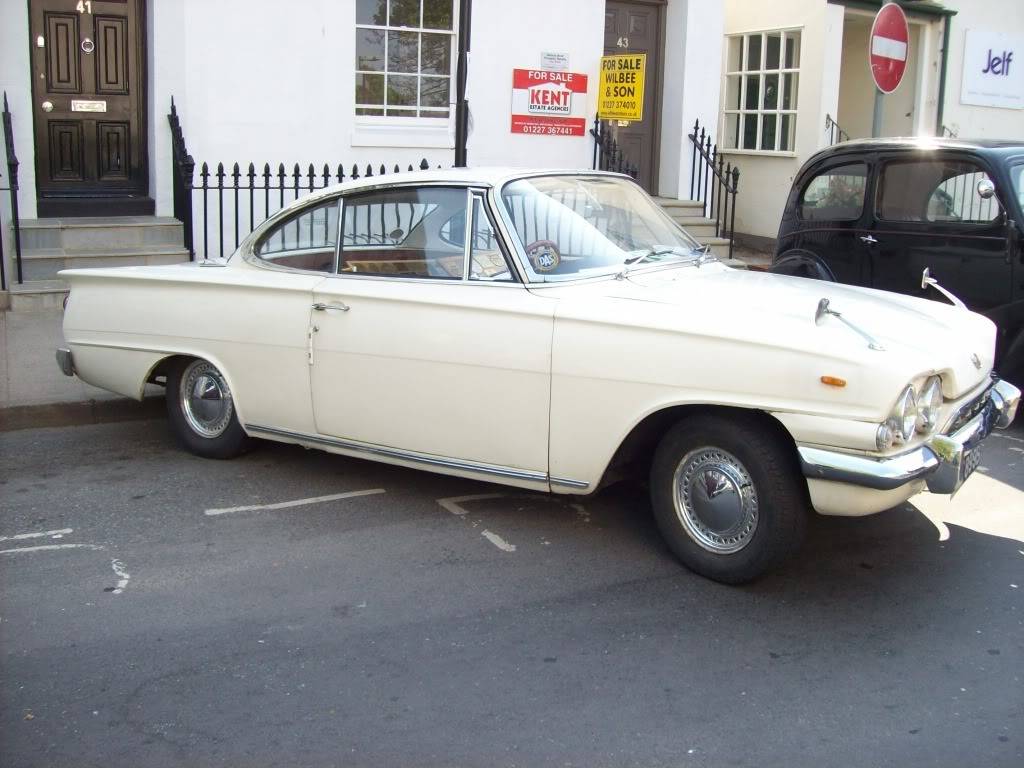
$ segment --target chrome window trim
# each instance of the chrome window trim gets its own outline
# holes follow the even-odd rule
[[[493,476],[537,482],[550,483],[573,488],[586,488],[590,485],[583,481],[561,478],[550,478],[547,473],[431,455],[330,437],[297,432],[255,424],[246,424],[242,427],[248,432],[296,440],[301,442],[327,446],[372,456],[381,456],[431,466],[443,467]]]

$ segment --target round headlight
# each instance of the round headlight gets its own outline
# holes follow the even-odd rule
[[[907,386],[901,393],[887,423],[894,433],[896,442],[901,443],[909,441],[913,435],[916,427],[918,416],[918,410],[914,391],[911,386]]]
[[[941,379],[937,376],[931,376],[925,384],[918,399],[918,409],[919,413],[916,426],[917,433],[926,435],[931,433],[937,428],[943,402]]]

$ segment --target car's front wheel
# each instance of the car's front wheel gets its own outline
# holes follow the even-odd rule
[[[808,507],[803,482],[791,446],[755,417],[749,420],[731,415],[704,414],[685,419],[668,431],[657,448],[651,467],[651,494],[655,520],[672,551],[689,569],[719,582],[737,584],[753,580],[797,550],[803,538]]]
[[[223,374],[207,360],[182,358],[173,362],[167,374],[166,400],[170,422],[177,438],[186,449],[202,457],[222,459],[231,458],[245,451],[249,440],[238,421],[231,391]]]

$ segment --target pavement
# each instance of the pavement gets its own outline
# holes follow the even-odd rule
[[[38,427],[79,425],[150,417],[163,407],[162,397],[148,397],[142,404],[86,384],[76,377],[67,377],[60,371],[55,358],[55,349],[63,343],[62,325],[63,309],[42,309],[33,311],[0,311],[0,431]],[[152,388],[149,394],[159,395],[159,388]]]
[[[55,349],[63,343],[62,326],[63,310],[58,308],[27,311],[0,311],[0,432],[17,429],[81,425],[148,418],[163,413],[163,391],[160,387],[148,386],[146,399],[140,403],[88,385],[77,378],[64,376],[56,364]],[[764,268],[770,261],[769,255],[737,246],[733,257],[753,269]]]

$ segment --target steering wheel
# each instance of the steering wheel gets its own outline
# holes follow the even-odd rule
[[[560,264],[561,257],[556,243],[547,239],[535,240],[525,247],[526,254],[535,270],[540,273],[546,273],[553,272]]]

